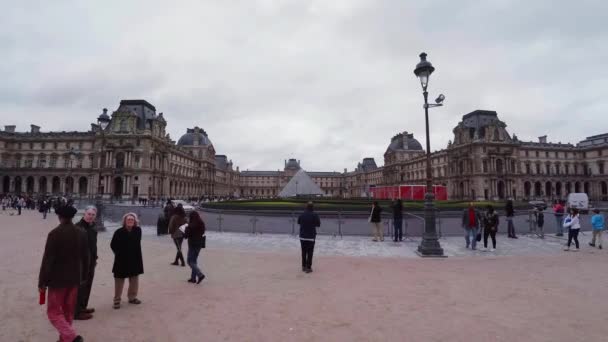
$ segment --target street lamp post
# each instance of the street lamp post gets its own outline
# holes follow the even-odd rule
[[[434,197],[432,175],[430,145],[429,124],[428,111],[429,107],[441,106],[445,97],[441,95],[437,98],[436,103],[429,105],[427,88],[430,76],[435,69],[426,59],[427,54],[423,52],[419,55],[420,61],[416,66],[414,73],[420,80],[423,92],[424,101],[426,132],[426,190],[424,208],[425,227],[422,240],[417,250],[417,254],[423,257],[445,257],[443,249],[440,245],[436,229],[435,209],[433,201]]]
[[[107,113],[107,109],[105,107],[102,114],[98,117],[97,121],[100,131],[101,137],[101,141],[99,161],[98,185],[97,189],[96,204],[97,211],[96,220],[96,229],[99,231],[105,231],[106,229],[103,222],[103,211],[104,207],[103,205],[102,182],[102,169],[103,171],[102,159],[104,151],[105,143],[105,137],[104,133],[106,129],[110,122],[110,118]]]

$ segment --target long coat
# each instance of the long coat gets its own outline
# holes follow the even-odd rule
[[[71,223],[61,224],[56,228],[51,231],[48,235],[43,257],[41,264],[38,284],[39,288],[47,287],[52,288],[63,288],[79,286],[82,280],[88,276],[90,262],[88,253],[86,236],[75,225]]]
[[[111,248],[115,255],[114,265],[112,270],[115,278],[126,278],[136,276],[144,273],[141,243],[142,232],[140,227],[133,227],[130,232],[124,227],[123,227],[115,231],[111,243]]]

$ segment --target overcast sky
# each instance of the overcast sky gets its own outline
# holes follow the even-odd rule
[[[190,127],[197,125],[206,130],[218,154],[225,154],[244,170],[275,170],[283,167],[283,159],[299,158],[304,169],[315,171],[352,170],[363,157],[374,157],[379,166],[392,136],[407,129],[424,145],[424,120],[420,84],[412,72],[423,50],[436,69],[428,85],[431,99],[442,93],[446,94],[445,106],[431,110],[431,150],[444,149],[462,115],[477,109],[496,110],[511,134],[516,133],[520,140],[535,140],[546,133],[550,141],[576,143],[587,136],[608,132],[608,24],[608,2],[579,0],[557,5],[557,1],[405,1],[354,0],[216,1],[88,1],[15,1],[0,0],[0,125],[15,124],[23,132],[34,122],[44,130],[88,130],[104,106],[115,111],[121,99],[146,99],[165,115],[171,137],[176,140]]]

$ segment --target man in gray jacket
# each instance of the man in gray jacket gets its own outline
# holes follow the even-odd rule
[[[474,206],[473,202],[470,202],[468,208],[464,209],[462,217],[462,226],[465,231],[466,248],[470,248],[468,247],[471,246],[472,250],[476,250],[476,245],[477,241],[476,238],[478,233],[481,226],[481,216],[478,211]]]

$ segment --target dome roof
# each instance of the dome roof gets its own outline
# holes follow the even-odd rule
[[[399,150],[406,150],[421,151],[423,150],[422,146],[419,141],[414,138],[412,133],[404,132],[397,135],[391,139],[391,142],[386,151],[390,150],[394,151]]]
[[[181,136],[176,145],[183,146],[207,146],[212,144],[208,137],[206,132],[202,129],[196,127],[192,129],[187,129],[187,133]]]

